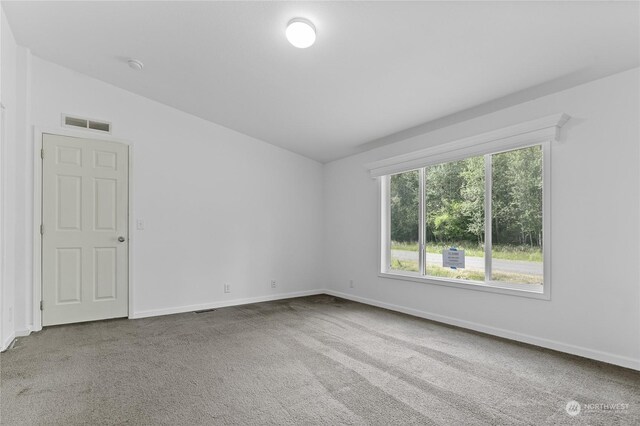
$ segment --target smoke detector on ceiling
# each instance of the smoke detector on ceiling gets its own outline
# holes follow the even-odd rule
[[[129,59],[127,62],[130,68],[135,70],[138,71],[142,70],[144,66],[144,65],[141,61],[134,59]]]

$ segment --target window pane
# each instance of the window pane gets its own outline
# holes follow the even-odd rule
[[[542,146],[528,148],[492,155],[492,281],[523,283],[540,286],[543,282],[542,230],[542,190],[543,186],[542,169]]]
[[[396,270],[419,272],[418,249],[419,221],[419,170],[407,172],[390,176],[390,209],[391,269]]]
[[[484,157],[473,157],[464,160],[430,166],[425,169],[425,242],[426,274],[430,276],[454,278],[467,280],[484,281],[485,277],[484,256]],[[464,268],[459,267],[453,268],[443,266],[443,250],[453,249],[464,250]]]

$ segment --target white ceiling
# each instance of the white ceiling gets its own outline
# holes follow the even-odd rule
[[[50,2],[2,2],[17,42],[30,48],[35,55],[203,118],[317,160],[325,162],[398,139],[392,135],[465,110],[483,112],[478,107],[519,92],[518,101],[539,96],[547,86],[557,90],[639,65],[639,2],[550,2],[540,3],[508,2]],[[293,17],[305,17],[314,22],[318,33],[317,43],[308,49],[293,48],[283,36],[286,23]],[[137,58],[146,64],[143,72],[135,72],[125,65],[128,57]]]

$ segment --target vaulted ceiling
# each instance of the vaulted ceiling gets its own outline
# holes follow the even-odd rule
[[[2,2],[17,42],[31,49],[33,54],[120,87],[273,144],[324,162],[395,140],[394,134],[465,111],[478,111],[499,99],[519,102],[545,93],[639,66],[639,3],[631,2],[185,2]],[[317,28],[317,43],[305,50],[289,45],[283,33],[288,21],[296,16],[310,19]],[[139,73],[127,68],[127,58],[137,58],[146,65]]]

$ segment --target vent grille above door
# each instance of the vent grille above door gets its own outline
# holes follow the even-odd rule
[[[67,115],[63,113],[63,126],[67,127],[80,128],[88,130],[91,130],[103,133],[111,133],[111,123],[107,122],[89,119]]]

